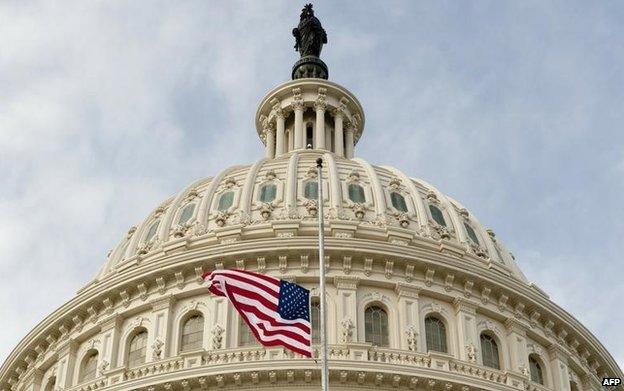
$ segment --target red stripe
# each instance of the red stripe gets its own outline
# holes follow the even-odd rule
[[[274,284],[278,286],[279,288],[280,284],[280,279],[273,277],[257,273],[244,270],[236,269],[235,270],[235,271],[253,276]]]
[[[257,311],[256,307],[244,304],[236,301],[237,302],[233,302],[237,310],[242,311],[251,312],[259,318],[265,321],[267,321],[273,326],[298,328],[304,332],[309,334],[311,331],[309,327],[305,324],[301,323],[284,323],[280,322],[273,318],[259,311]],[[300,336],[299,334],[296,335]]]
[[[264,297],[255,292],[247,290],[246,289],[231,285],[228,285],[227,290],[228,288],[230,292],[240,294],[240,295],[260,302],[266,307],[270,310],[277,312],[279,306],[268,300]]]
[[[228,274],[222,274],[224,277],[247,283],[256,287],[279,299],[279,293],[274,290],[272,290],[264,285],[250,279],[249,279],[242,275]],[[279,286],[277,286],[277,290],[279,291]]]

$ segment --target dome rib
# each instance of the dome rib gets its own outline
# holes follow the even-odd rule
[[[387,208],[382,186],[377,174],[373,167],[367,162],[362,159],[358,158],[351,159],[356,162],[363,168],[367,175],[369,179],[374,200],[375,208],[376,215],[379,217],[386,213]]]
[[[208,221],[209,209],[216,190],[218,186],[223,180],[224,178],[232,172],[246,166],[238,165],[236,166],[228,167],[215,176],[213,180],[209,185],[205,192],[200,204],[197,216],[197,221],[202,224],[208,225]]]
[[[255,162],[250,168],[245,179],[245,182],[243,187],[239,205],[239,208],[242,212],[243,216],[249,216],[251,209],[252,200],[254,187],[257,177],[259,171],[267,161],[266,157]]]
[[[330,202],[331,208],[335,208],[337,215],[342,207],[342,199],[340,191],[340,181],[336,161],[334,154],[330,153],[324,153],[323,158],[326,163],[328,180],[330,182],[328,183],[330,190]]]

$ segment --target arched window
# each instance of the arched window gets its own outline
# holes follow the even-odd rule
[[[543,371],[541,366],[538,360],[534,355],[530,355],[529,358],[529,365],[531,381],[538,383],[543,385],[544,383]]]
[[[308,146],[313,147],[314,147],[313,133],[313,129],[312,124],[307,124],[306,131],[306,148],[308,148]]]
[[[429,207],[433,220],[440,225],[446,227],[447,225],[442,212],[440,209],[433,205],[429,205]]]
[[[375,346],[385,347],[389,347],[389,337],[388,316],[386,311],[382,308],[378,306],[370,306],[365,311],[365,341],[371,343]]]
[[[477,236],[474,230],[469,224],[465,223],[464,222],[464,226],[468,235],[468,236],[473,243],[478,244],[479,244],[479,241]]]
[[[317,299],[313,299],[311,303],[310,313],[311,317],[312,333],[312,343],[320,343],[320,315],[321,317],[320,308],[320,301]]]
[[[276,192],[277,186],[274,184],[265,184],[260,187],[260,195],[259,200],[266,203],[271,202],[276,199]]]
[[[180,213],[180,216],[178,220],[178,224],[184,224],[192,218],[195,207],[195,203],[190,203],[185,206]]]
[[[217,209],[220,211],[225,211],[232,206],[233,202],[234,194],[234,192],[230,191],[224,193],[220,196]]]
[[[97,367],[98,357],[98,352],[94,351],[86,355],[81,365],[80,372],[79,381],[84,382],[92,380],[96,378]]]
[[[153,222],[148,231],[145,238],[145,242],[149,242],[153,239],[157,232],[159,225],[160,221],[158,219],[157,221]]]
[[[309,181],[305,183],[304,190],[304,197],[311,200],[317,200],[318,198],[318,183],[314,181]]]
[[[496,369],[500,369],[499,356],[498,347],[496,342],[494,338],[487,334],[480,334],[480,341],[482,356],[483,365],[492,368]]]
[[[143,330],[134,335],[130,341],[127,360],[128,364],[130,368],[138,366],[144,364],[146,360],[147,346],[147,331]]]
[[[238,337],[238,344],[240,347],[251,346],[257,345],[258,343],[255,336],[247,324],[243,319],[243,318],[239,316]]]
[[[197,314],[192,316],[185,321],[182,328],[181,345],[181,351],[185,351],[196,350],[202,348],[203,341],[204,323],[204,319],[202,315]]]
[[[406,202],[404,197],[400,194],[396,192],[392,192],[391,194],[390,192],[392,206],[396,209],[402,212],[408,212],[408,210]]]
[[[444,324],[441,320],[436,317],[432,316],[427,316],[425,319],[425,323],[426,343],[428,351],[435,351],[444,353],[448,353],[446,333],[446,328]]]
[[[348,195],[350,200],[355,203],[364,203],[366,200],[364,189],[363,187],[357,184],[349,184],[348,187]]]

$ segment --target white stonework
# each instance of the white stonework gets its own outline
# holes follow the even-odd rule
[[[578,391],[598,391],[602,375],[623,377],[612,357],[589,331],[524,277],[507,248],[458,202],[439,192],[436,188],[393,167],[375,166],[351,154],[364,128],[364,113],[356,98],[342,86],[324,80],[302,79],[278,86],[262,100],[255,121],[266,148],[266,157],[249,166],[232,166],[214,176],[199,180],[156,207],[142,222],[129,230],[109,255],[97,277],[78,292],[74,298],[46,318],[23,339],[0,368],[0,391],[97,390],[289,389],[318,390],[320,382],[319,363],[278,348],[263,348],[257,345],[240,346],[239,318],[224,298],[211,296],[199,278],[203,272],[225,268],[242,268],[284,278],[312,289],[312,297],[318,297],[318,279],[316,201],[305,198],[306,183],[316,181],[315,159],[324,158],[323,181],[325,201],[331,389],[493,390],[568,391],[572,382]],[[365,311],[372,305],[384,309],[388,316],[387,346],[375,346],[367,341]],[[428,351],[426,320],[433,313],[446,327],[447,353]],[[203,316],[202,339],[196,348],[182,352],[182,328],[192,316]],[[147,331],[145,363],[129,367],[130,340],[141,330]],[[500,370],[484,366],[480,335],[490,336],[498,346]],[[542,367],[543,385],[530,380],[529,354]],[[96,376],[82,382],[87,359],[97,353]],[[349,186],[361,186],[363,198],[353,202],[349,196]],[[441,225],[432,214],[430,204],[440,211],[446,226]],[[307,126],[312,129],[312,149],[305,148]],[[262,188],[274,185],[272,196],[262,199]]]

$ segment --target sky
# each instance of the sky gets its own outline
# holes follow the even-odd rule
[[[584,324],[624,368],[624,303],[624,239],[624,209],[621,202],[624,189],[624,1],[357,1],[315,1],[314,8],[330,38],[321,55],[330,69],[330,79],[352,90],[364,107],[367,124],[355,154],[374,164],[395,166],[414,177],[422,178],[462,203],[512,251],[523,273]],[[251,163],[264,155],[253,122],[258,102],[271,88],[289,79],[291,66],[297,59],[291,31],[297,23],[303,2],[285,1],[6,1],[0,2],[0,308],[0,363],[35,324],[68,300],[99,271],[109,251],[132,225],[139,223],[157,204],[199,178],[214,175],[230,165]]]

